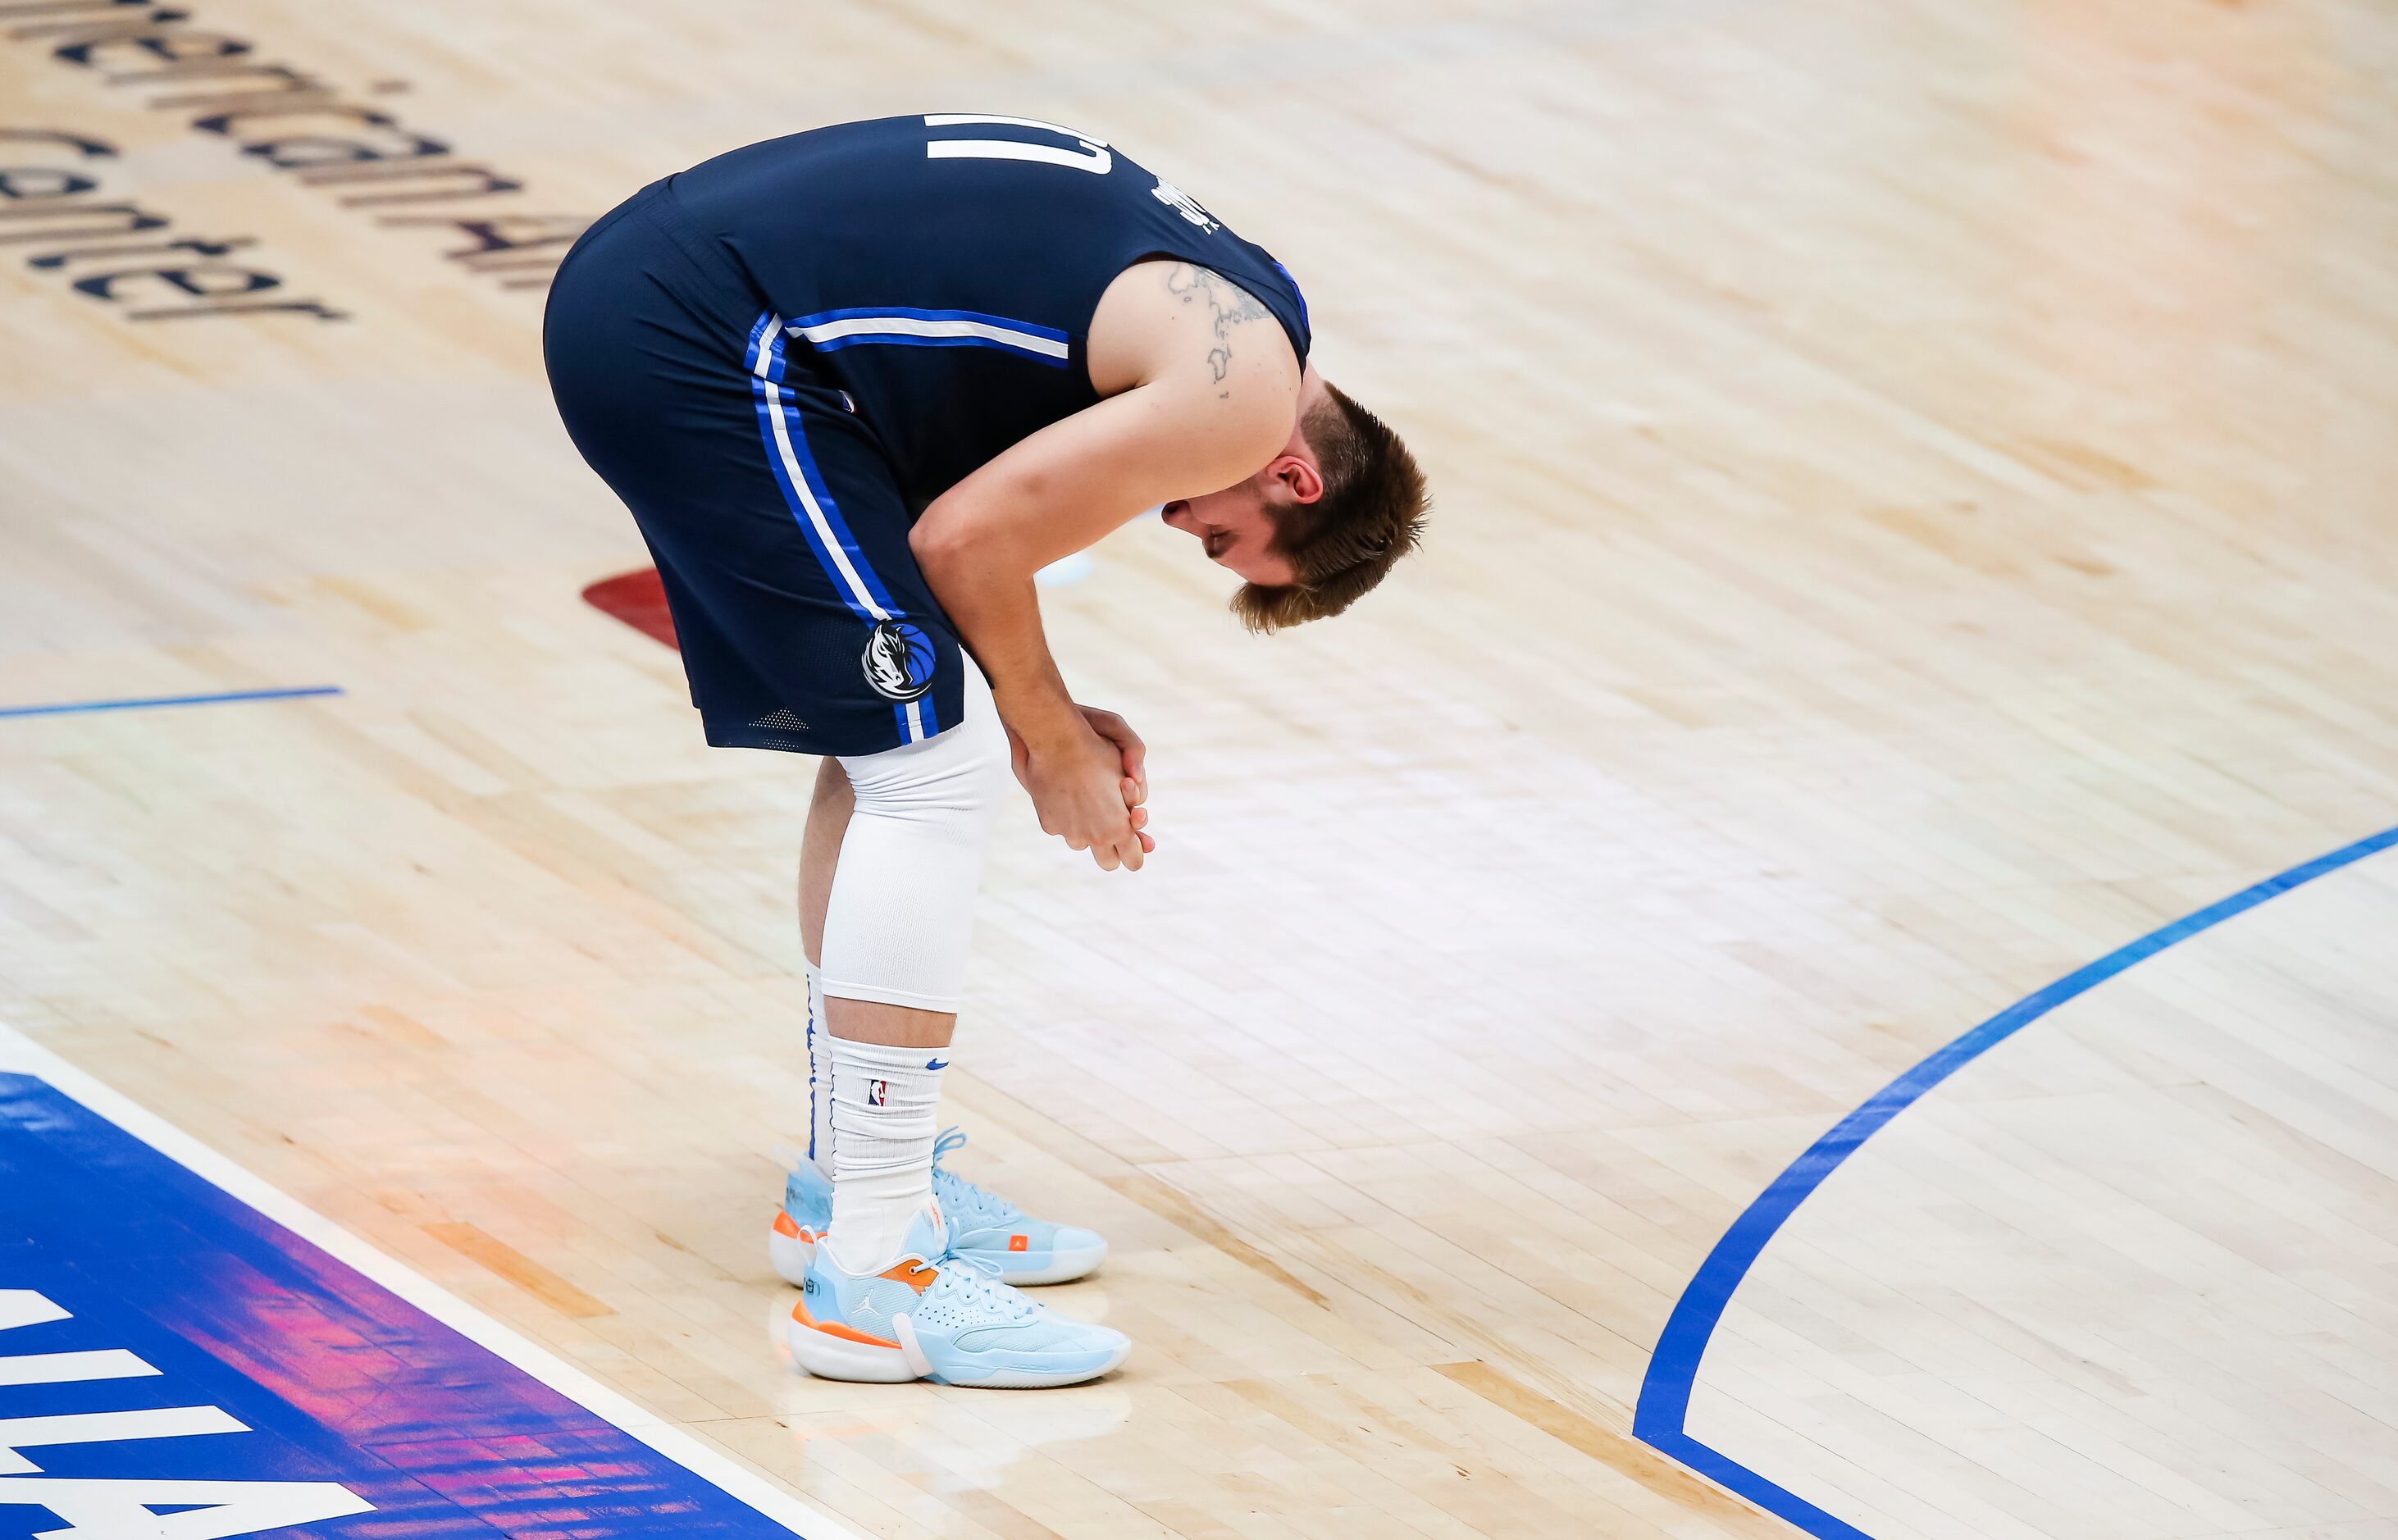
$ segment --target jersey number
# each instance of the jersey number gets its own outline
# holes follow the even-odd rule
[[[970,158],[1028,161],[1059,166],[1102,175],[1111,170],[1112,155],[1105,142],[1055,124],[1015,116],[944,114],[924,115],[928,128],[979,124],[996,124],[1041,130],[1075,142],[1079,149],[1013,140],[930,138],[925,145],[928,158]]]

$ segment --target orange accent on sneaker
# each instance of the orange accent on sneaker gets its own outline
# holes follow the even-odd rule
[[[777,1207],[772,1226],[775,1232],[787,1237],[798,1238],[802,1236],[803,1232],[788,1211]]]
[[[794,1305],[793,1317],[797,1323],[835,1337],[865,1344],[887,1348],[898,1348],[901,1344],[861,1331],[838,1322],[817,1321],[806,1309],[803,1301]]]
[[[882,1277],[906,1284],[920,1293],[928,1289],[937,1277],[936,1270],[914,1258],[905,1258],[879,1276]]]
[[[1006,1250],[1012,1252],[1026,1252],[1029,1249],[1029,1236],[1021,1234],[1010,1235]]]

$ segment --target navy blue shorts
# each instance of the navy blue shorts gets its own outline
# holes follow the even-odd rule
[[[664,184],[653,184],[595,224],[571,251],[550,289],[543,338],[548,374],[559,412],[581,455],[629,507],[661,573],[692,693],[710,744],[842,755],[869,754],[928,737],[961,720],[963,660],[953,630],[923,580],[908,544],[912,520],[878,438],[836,388],[814,371],[804,344],[787,353],[783,323],[730,257],[688,225]]]

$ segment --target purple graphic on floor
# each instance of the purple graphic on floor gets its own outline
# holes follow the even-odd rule
[[[673,1534],[680,1540],[790,1540],[793,1531],[559,1393],[33,1075],[0,1073],[0,1540],[203,1540],[282,1530],[352,1540],[596,1540]]]

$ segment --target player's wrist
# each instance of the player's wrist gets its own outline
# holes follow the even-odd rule
[[[1091,735],[1091,729],[1072,703],[1062,696],[1049,698],[1045,691],[1028,698],[1010,700],[1003,697],[997,701],[1004,718],[1035,758],[1067,750]]]

